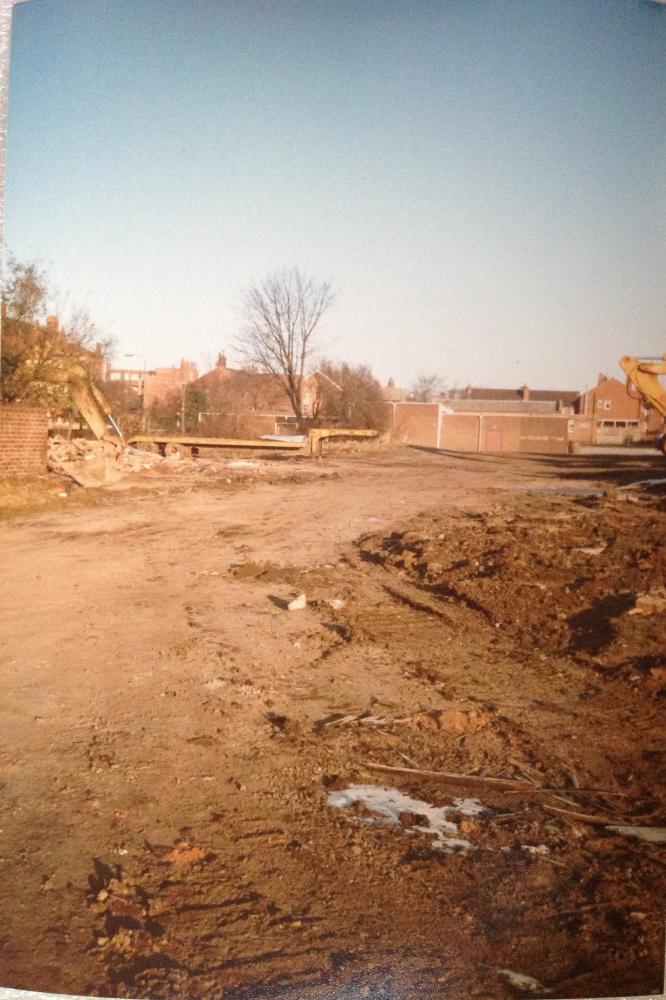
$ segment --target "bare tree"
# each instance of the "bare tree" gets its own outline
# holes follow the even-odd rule
[[[288,396],[299,426],[303,425],[303,380],[307,363],[316,346],[316,337],[322,317],[334,302],[334,295],[329,283],[315,280],[293,268],[278,271],[247,291],[243,309],[244,324],[237,345],[246,365],[275,377]]]
[[[443,391],[444,387],[443,380],[437,375],[420,373],[417,377],[409,393],[409,400],[419,402],[430,402],[439,397]]]

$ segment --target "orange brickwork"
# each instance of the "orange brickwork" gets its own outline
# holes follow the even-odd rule
[[[11,404],[13,405],[0,405],[0,475],[6,477],[45,474],[47,469],[48,412],[37,408]]]

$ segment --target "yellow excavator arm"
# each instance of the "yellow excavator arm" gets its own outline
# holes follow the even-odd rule
[[[666,353],[660,358],[642,359],[627,355],[623,356],[620,360],[620,365],[624,370],[627,377],[627,391],[633,395],[639,394],[646,405],[654,408],[657,412],[666,418],[666,391],[658,376],[666,376]],[[658,441],[658,447],[666,455],[666,434],[662,434]]]
[[[627,376],[627,386],[630,391],[632,385],[647,404],[653,407],[661,414],[666,416],[666,390],[659,380],[659,375],[666,375],[666,353],[661,359],[641,359],[626,355],[620,359],[620,364]]]
[[[96,438],[112,442],[120,446],[124,445],[124,438],[119,426],[113,417],[110,406],[102,393],[92,380],[88,371],[84,364],[79,361],[62,367],[62,371],[58,373],[58,381],[65,383],[68,387],[73,402],[81,415],[89,426]]]

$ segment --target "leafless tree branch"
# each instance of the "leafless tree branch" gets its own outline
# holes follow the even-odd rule
[[[271,275],[247,291],[243,308],[243,326],[236,345],[246,364],[275,377],[289,398],[299,425],[303,419],[302,391],[305,372],[308,361],[313,354],[316,338],[323,315],[333,304],[334,294],[329,283],[310,278],[296,268],[282,270]]]

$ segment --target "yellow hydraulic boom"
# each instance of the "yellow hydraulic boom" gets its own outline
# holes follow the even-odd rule
[[[660,381],[658,376],[666,376],[666,353],[660,358],[648,358],[642,359],[627,355],[623,356],[620,360],[620,364],[627,376],[627,389],[631,395],[639,394],[646,404],[657,410],[661,415],[666,417],[666,390]],[[658,444],[660,449],[666,454],[666,435],[661,435]]]
[[[114,418],[110,407],[103,394],[95,384],[84,364],[80,362],[75,362],[63,368],[58,375],[58,380],[67,384],[73,402],[95,436],[100,440],[112,441],[116,445],[121,446],[125,444],[123,434]]]

